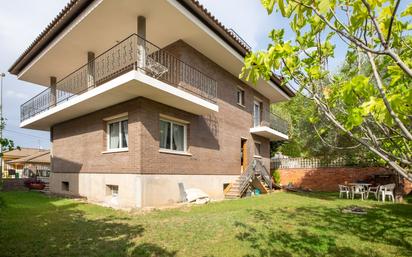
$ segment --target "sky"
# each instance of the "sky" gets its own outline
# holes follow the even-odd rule
[[[49,133],[40,131],[19,128],[20,118],[20,105],[43,90],[45,88],[26,82],[17,80],[16,76],[10,74],[6,71],[20,55],[51,21],[66,4],[69,0],[37,0],[33,1],[21,0],[3,1],[0,10],[0,72],[6,73],[3,83],[3,115],[6,119],[6,127],[3,133],[5,137],[14,140],[15,144],[22,147],[50,148]],[[275,13],[268,17],[266,10],[260,4],[260,0],[199,0],[205,7],[227,27],[235,30],[254,50],[265,49],[269,42],[267,35],[274,28],[286,28],[285,39],[293,39],[287,20]],[[234,16],[233,8],[237,8]],[[337,60],[344,56],[338,56]]]

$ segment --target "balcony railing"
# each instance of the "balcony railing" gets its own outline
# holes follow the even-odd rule
[[[91,61],[57,82],[55,87],[50,87],[40,93],[28,101],[21,105],[21,121],[23,121],[92,89],[131,70],[139,70],[152,77],[198,96],[210,102],[215,103],[217,95],[217,82],[201,72],[196,68],[185,63],[170,53],[160,48],[135,34],[133,34],[120,42]]]
[[[265,126],[269,127],[286,135],[288,135],[289,128],[289,124],[288,122],[277,115],[271,112],[268,111],[263,114],[264,120],[261,121],[261,126]]]

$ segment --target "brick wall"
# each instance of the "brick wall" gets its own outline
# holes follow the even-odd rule
[[[284,185],[291,183],[296,187],[307,188],[316,191],[338,191],[338,184],[344,184],[346,180],[348,183],[366,179],[370,176],[382,174],[391,174],[386,168],[378,167],[334,167],[332,168],[300,168],[280,169],[281,179],[281,184]]]
[[[254,153],[254,141],[260,141],[262,160],[269,169],[269,140],[261,137],[251,135],[250,130],[252,126],[253,101],[256,97],[263,101],[263,109],[267,110],[269,106],[269,100],[187,44],[180,40],[170,45],[167,50],[216,80],[218,84],[218,100],[219,112],[213,115],[197,116],[145,98],[137,98],[54,126],[52,130],[53,139],[52,143],[52,171],[56,173],[124,173],[169,174],[236,175],[240,174],[240,152],[241,138],[247,138],[248,162],[252,160]],[[188,150],[192,155],[186,156],[163,153],[159,153],[159,119],[161,114],[188,121]],[[103,153],[106,149],[106,124],[103,119],[123,112],[128,112],[129,124],[129,152],[109,153]],[[239,85],[245,90],[245,106],[239,106],[236,102],[236,91]],[[270,117],[261,117],[266,120]]]

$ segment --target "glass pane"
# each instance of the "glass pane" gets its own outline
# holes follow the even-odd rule
[[[173,138],[172,136],[173,142],[173,150],[182,151],[184,151],[184,126],[176,124],[173,124]]]
[[[260,124],[260,105],[257,103],[255,103],[254,106],[254,126],[259,126]]]
[[[109,148],[111,149],[115,149],[120,147],[119,134],[119,123],[113,123],[109,125]]]
[[[127,148],[128,146],[128,121],[126,120],[121,122],[122,136],[122,146],[123,148]]]
[[[171,126],[170,122],[162,121],[161,119],[160,124],[160,148],[166,149],[170,149],[171,131]]]

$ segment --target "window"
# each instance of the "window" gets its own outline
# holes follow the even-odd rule
[[[108,150],[127,150],[128,148],[128,122],[127,118],[122,118],[124,119],[116,119],[118,120],[108,122],[107,129],[107,146]]]
[[[260,158],[261,154],[261,143],[259,142],[255,142],[255,156],[259,156]]]
[[[261,120],[261,103],[257,101],[254,101],[254,105],[253,110],[254,116],[253,123],[255,127],[260,126]]]
[[[237,88],[237,103],[242,106],[244,106],[245,98],[245,91],[243,89],[239,88]]]
[[[185,125],[171,121],[165,120],[160,120],[160,148],[163,149],[175,151],[185,152],[187,147],[186,142],[187,142],[186,135],[186,125]]]
[[[119,188],[118,185],[106,185],[106,195],[109,196],[114,197],[114,198],[118,196],[118,192]]]
[[[69,191],[69,182],[65,181],[62,181],[62,191]]]

